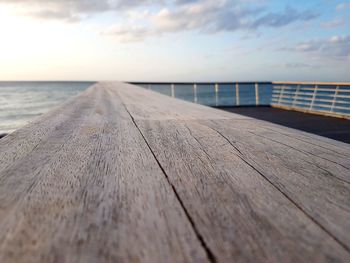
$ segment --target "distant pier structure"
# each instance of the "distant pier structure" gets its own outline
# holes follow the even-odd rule
[[[230,92],[229,100],[241,105],[247,101],[261,105],[267,100],[273,105],[293,108],[302,105],[302,99],[310,111],[324,111],[323,103],[329,103],[326,112],[347,118],[345,102],[348,98],[348,86],[339,84],[333,94],[327,86],[279,83],[249,83],[248,96],[242,96],[243,84],[214,84],[214,95],[205,96],[199,92],[202,87],[211,90],[212,84],[192,83],[193,103],[175,98],[180,95],[185,98],[185,88],[175,84],[169,84],[168,96],[130,84],[115,82],[102,82],[97,84],[26,126],[0,139],[0,262],[248,262],[350,262],[350,145],[337,141],[246,116],[200,105],[206,100],[220,107],[222,92]],[[270,97],[262,93],[263,88],[269,90]]]
[[[350,83],[344,82],[278,82],[273,82],[178,82],[174,83],[166,82],[131,82],[134,84],[174,97],[209,106],[223,107],[238,106],[270,106],[279,108],[329,116],[350,119]]]

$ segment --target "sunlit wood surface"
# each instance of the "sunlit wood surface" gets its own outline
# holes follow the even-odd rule
[[[99,83],[32,123],[0,140],[0,262],[350,262],[350,149],[349,145],[254,119],[178,100],[128,84],[118,83]]]

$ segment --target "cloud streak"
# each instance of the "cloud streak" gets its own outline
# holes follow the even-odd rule
[[[298,43],[295,47],[282,49],[282,51],[294,51],[307,54],[318,57],[334,59],[350,59],[350,35],[344,35],[340,36],[334,36],[329,38],[319,39],[306,41]]]
[[[197,31],[202,33],[211,34],[220,32],[249,31],[257,31],[263,28],[278,28],[287,26],[293,23],[309,21],[317,17],[319,15],[310,10],[298,10],[291,7],[287,7],[280,12],[276,11],[272,12],[266,9],[264,5],[258,0],[244,1],[240,0],[130,0],[0,0],[0,4],[10,4],[19,7],[26,15],[37,18],[44,19],[59,20],[69,22],[77,22],[91,16],[108,12],[114,12],[117,17],[124,21],[101,30],[101,34],[115,37],[117,39],[124,42],[137,41],[141,41],[149,37],[160,36],[169,33],[192,31]]]
[[[162,1],[160,0],[0,0],[0,4],[12,5],[19,8],[23,13],[23,14],[31,17],[43,19],[62,20],[70,22],[81,20],[91,15],[112,11],[120,11],[137,6],[148,5]]]
[[[338,4],[336,7],[337,12],[338,11],[342,11],[348,9],[350,9],[350,3],[340,3],[342,4]]]
[[[328,29],[340,27],[344,25],[346,24],[344,23],[346,23],[344,19],[336,19],[334,20],[322,23],[321,25],[323,28],[327,28]]]
[[[135,21],[130,25],[117,25],[116,27],[123,27],[123,31],[117,30],[109,30],[107,34],[112,35],[119,39],[128,39],[126,38],[141,40],[148,37],[169,33],[195,30],[206,33],[231,32],[239,30],[254,31],[267,27],[274,28],[282,27],[297,22],[310,21],[319,15],[309,10],[300,11],[290,7],[285,8],[285,10],[279,13],[275,12],[267,12],[263,7],[248,8],[241,4],[241,1],[212,0],[196,1],[187,1],[181,0],[181,5],[171,8],[165,8],[153,13],[149,13],[143,17],[143,23],[149,26],[142,26],[143,38],[134,36],[139,32],[140,28],[134,26]]]

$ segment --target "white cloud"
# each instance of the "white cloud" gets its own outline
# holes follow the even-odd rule
[[[0,0],[0,4],[4,4],[16,6],[22,14],[37,18],[46,19],[50,19],[70,21],[75,21],[80,20],[90,15],[111,11],[125,10],[134,7],[159,2],[162,0]]]
[[[114,25],[116,26],[112,26],[101,32],[102,35],[112,36],[116,38],[118,41],[123,42],[135,42],[140,41],[147,37],[149,37],[152,35],[156,35],[156,33],[154,32],[149,31],[146,27],[134,25],[125,26],[121,25]]]
[[[345,24],[345,20],[343,19],[337,19],[327,22],[322,23],[321,26],[324,28],[336,28],[344,25]]]
[[[350,35],[345,35],[341,36],[335,36],[328,38],[308,41],[299,43],[293,48],[288,48],[284,50],[291,51],[295,51],[307,53],[318,56],[323,57],[339,59],[343,59],[350,58]]]
[[[285,67],[291,69],[308,68],[318,68],[319,66],[320,65],[316,65],[305,63],[287,63],[283,65]],[[280,66],[279,64],[278,66]]]
[[[246,30],[250,31],[265,27],[282,27],[298,21],[307,21],[314,18],[318,15],[310,11],[299,11],[292,8],[288,7],[281,13],[273,13],[267,12],[260,6],[253,8],[248,8],[241,4],[243,1],[211,0],[205,0],[201,1],[180,1],[184,4],[172,8],[166,7],[156,12],[152,13],[143,14],[142,19],[149,25],[143,29],[148,30],[149,36],[160,35],[166,33],[193,30],[209,33],[213,33],[227,31]],[[134,26],[130,25],[129,31],[133,31]],[[147,38],[147,32],[142,35]],[[128,27],[127,24],[122,27]]]
[[[342,11],[348,9],[350,9],[350,3],[340,3],[342,4],[338,4],[336,7],[337,12],[338,11]]]
[[[240,30],[255,31],[265,27],[275,28],[286,26],[292,23],[303,21],[308,21],[315,18],[318,15],[309,10],[302,11],[289,7],[280,12],[270,12],[264,9],[264,1],[260,0],[173,0],[0,0],[0,4],[9,4],[17,6],[25,14],[36,18],[60,20],[71,22],[79,21],[89,16],[107,12],[115,12],[123,22],[106,29],[102,29],[101,33],[105,35],[112,35],[121,40],[128,41],[140,41],[151,36],[157,36],[173,32],[180,32],[192,30],[208,33],[213,33],[225,31],[235,31]]]
[[[201,1],[200,3],[196,3],[190,4],[173,9],[164,8],[157,13],[153,15],[150,19],[153,23],[155,28],[159,31],[164,32],[180,31],[196,29],[206,27],[214,21],[217,20],[218,16],[227,5],[226,1],[219,0],[217,1]]]

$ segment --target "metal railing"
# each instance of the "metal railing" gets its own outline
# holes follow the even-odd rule
[[[191,83],[185,82],[168,83],[160,82],[130,82],[133,84],[168,95],[172,97],[210,106],[269,106],[281,108],[346,118],[350,120],[350,83],[298,82],[216,82],[218,83],[202,82]]]
[[[227,82],[209,83],[205,82],[189,83],[185,82],[169,83],[161,83],[159,82],[155,83],[133,82],[131,83],[134,84],[139,85],[147,89],[153,90],[175,98],[178,98],[193,102],[210,106],[257,106],[270,105],[272,92],[272,82]]]
[[[287,83],[275,83],[273,87],[271,106],[302,111],[307,112],[340,117],[350,118],[350,83],[326,83],[291,82]]]

